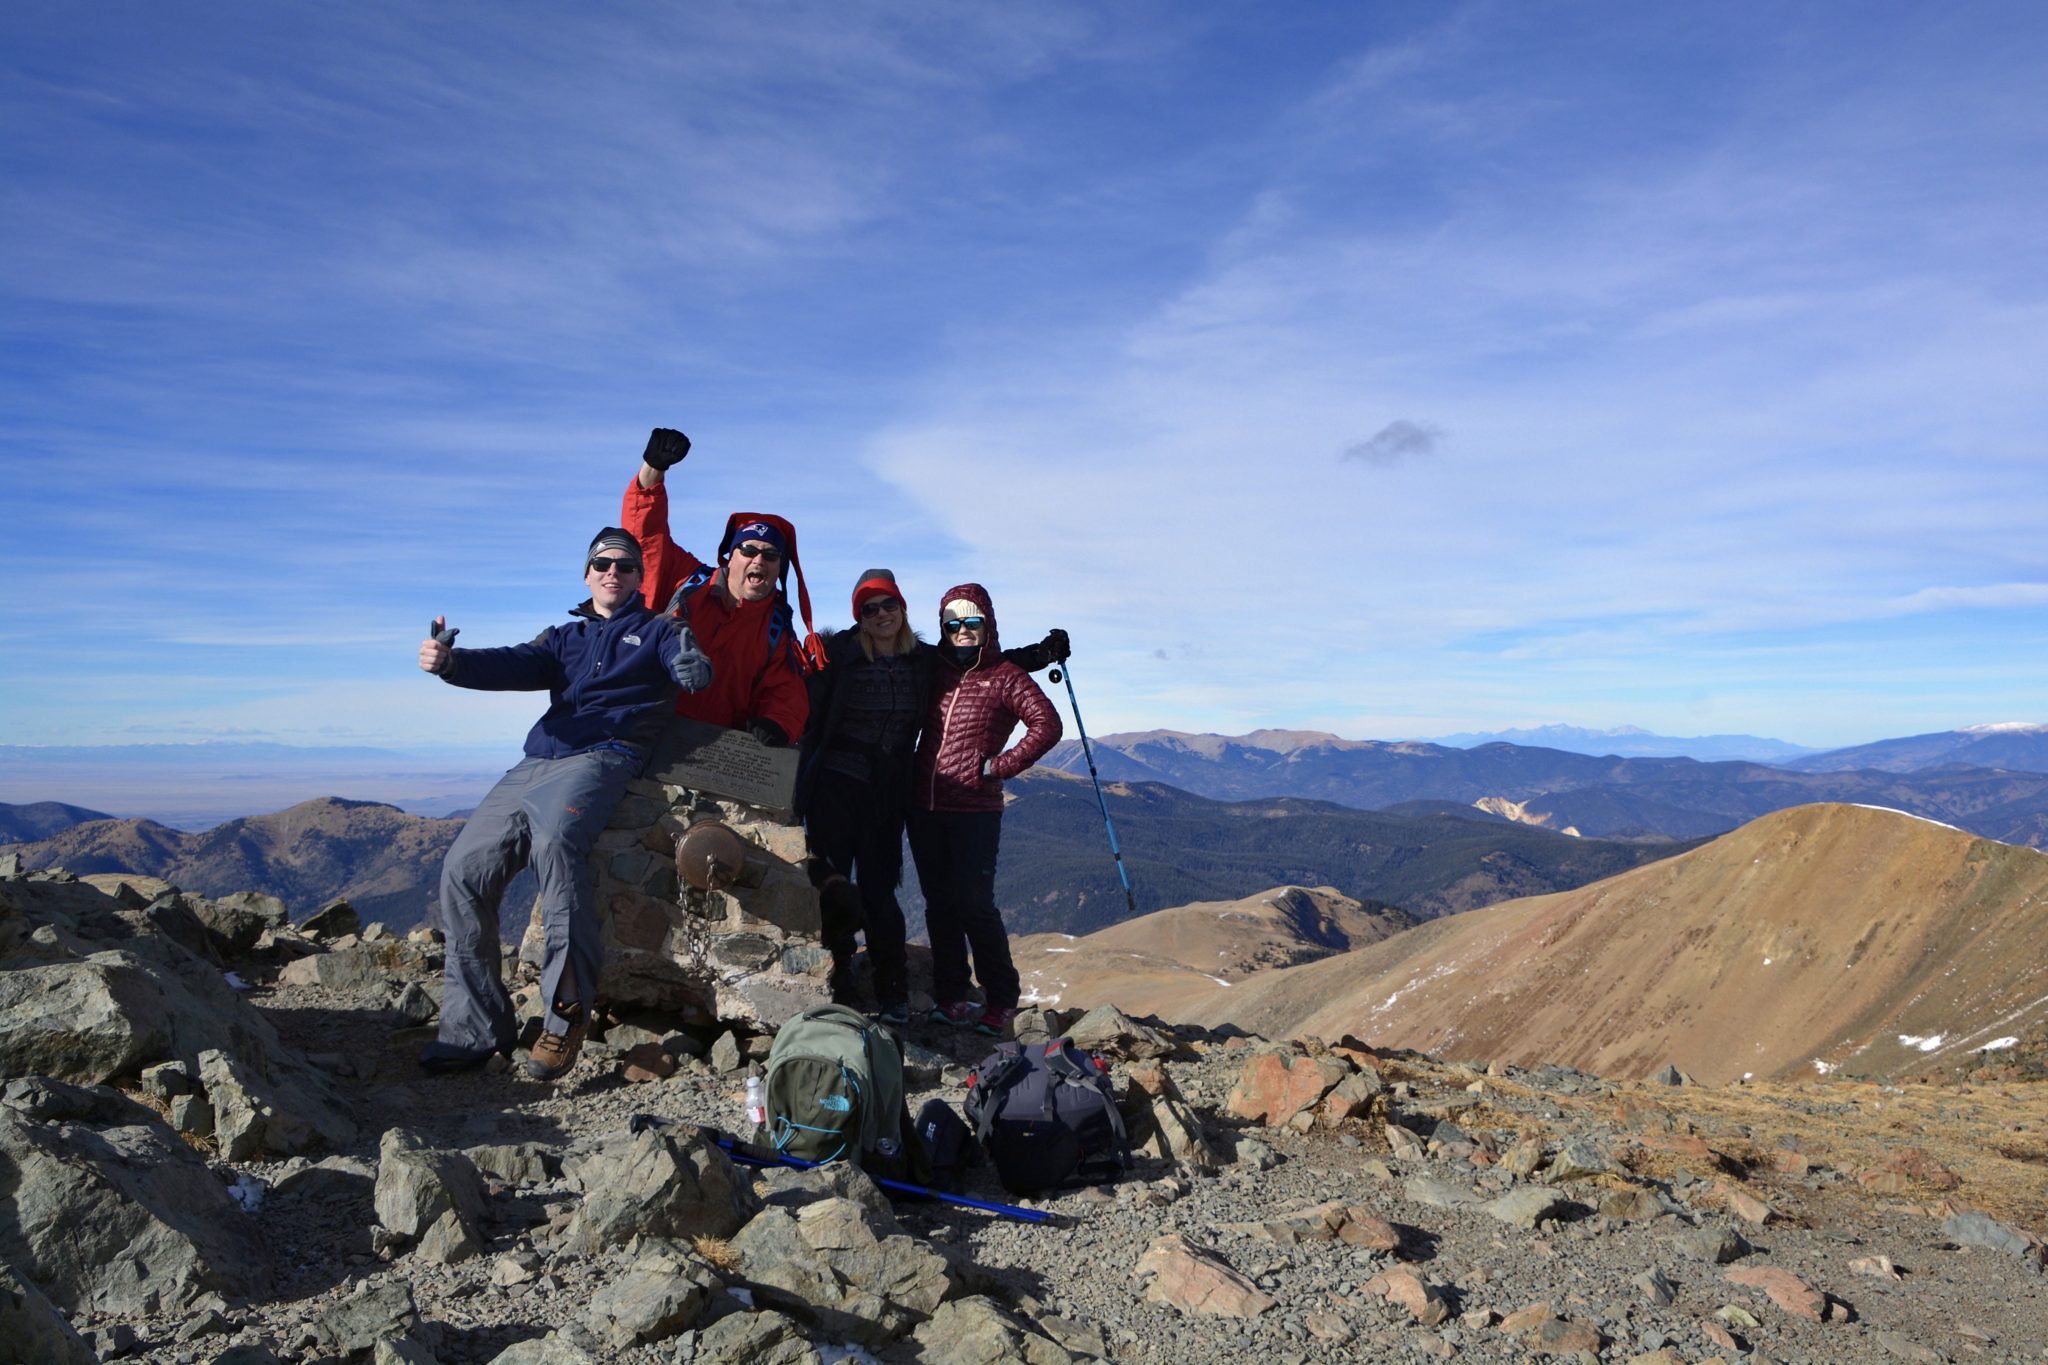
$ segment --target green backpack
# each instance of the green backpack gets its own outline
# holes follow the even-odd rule
[[[765,1081],[766,1121],[757,1139],[782,1155],[817,1164],[846,1160],[882,1178],[922,1180],[928,1169],[907,1112],[901,1046],[887,1029],[847,1006],[828,1004],[815,1007],[785,1023],[776,1035],[768,1060]]]

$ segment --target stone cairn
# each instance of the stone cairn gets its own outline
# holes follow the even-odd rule
[[[688,1021],[738,1023],[769,1033],[797,1014],[828,999],[829,955],[822,945],[818,898],[802,866],[806,851],[803,829],[786,814],[796,758],[792,751],[764,751],[774,762],[764,787],[782,809],[726,798],[674,780],[685,723],[679,723],[642,778],[632,781],[592,853],[591,866],[603,928],[605,967],[600,992],[608,1001],[671,1012]],[[721,822],[745,849],[744,864],[706,890],[691,886],[677,873],[677,842],[695,823],[710,820]],[[536,905],[520,944],[520,959],[537,968],[545,946]],[[720,738],[720,747],[755,744],[745,735]]]

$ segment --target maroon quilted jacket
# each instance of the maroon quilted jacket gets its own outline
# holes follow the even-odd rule
[[[954,665],[943,642],[934,664],[931,696],[917,751],[913,797],[919,809],[941,811],[999,811],[1003,804],[1002,780],[1027,770],[1061,738],[1063,726],[1051,702],[1024,670],[1002,658],[991,599],[982,586],[969,582],[946,591],[939,604],[962,598],[974,601],[988,621],[978,658],[965,671]],[[1025,735],[1013,748],[1004,748],[1019,720],[1026,726]],[[981,777],[982,760],[993,759],[991,777]]]

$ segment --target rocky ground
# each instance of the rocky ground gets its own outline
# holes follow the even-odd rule
[[[25,1360],[519,1362],[1251,1360],[2048,1361],[2048,1292],[2039,1233],[2048,1219],[2048,1087],[2035,1081],[1720,1087],[1604,1080],[1563,1068],[1470,1067],[1343,1040],[1264,1040],[1117,1016],[1024,1015],[1023,1029],[1074,1030],[1114,1061],[1127,1112],[1147,1148],[1126,1180],[1038,1202],[1049,1224],[879,1194],[859,1173],[737,1170],[697,1127],[738,1128],[744,1066],[769,1040],[655,1017],[616,1020],[564,1081],[543,1085],[514,1068],[427,1078],[411,1059],[432,1025],[433,945],[357,932],[243,931],[258,907],[118,904],[85,886],[0,880],[0,1191],[0,1358]],[[906,1031],[913,1097],[958,1100],[987,1039],[923,1024]],[[966,1193],[1010,1202],[983,1167]]]

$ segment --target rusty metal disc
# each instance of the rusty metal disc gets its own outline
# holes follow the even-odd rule
[[[746,846],[740,836],[719,820],[707,817],[693,822],[676,841],[675,863],[678,876],[686,885],[698,890],[714,890],[733,883],[744,869]]]

